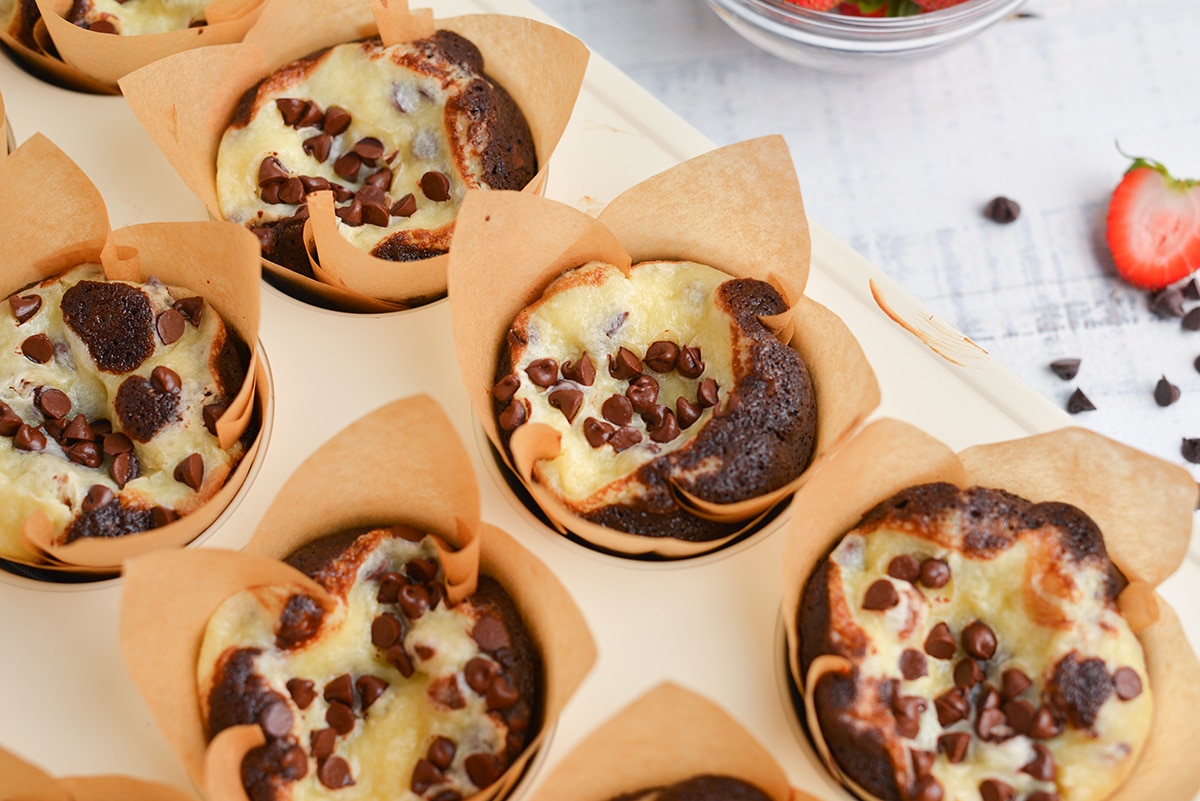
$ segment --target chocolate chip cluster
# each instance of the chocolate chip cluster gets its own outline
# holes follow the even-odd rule
[[[931,699],[913,695],[902,695],[895,680],[887,682],[890,708],[898,735],[913,740],[920,734],[921,717],[932,702],[942,732],[937,736],[937,748],[952,764],[964,762],[975,740],[999,744],[1019,735],[1041,742],[1061,735],[1067,726],[1086,730],[1094,725],[1099,708],[1113,693],[1122,701],[1137,697],[1143,688],[1136,670],[1122,666],[1110,675],[1102,659],[1080,657],[1074,650],[1058,661],[1040,694],[1029,676],[1015,667],[1002,669],[995,658],[1000,646],[996,635],[984,621],[974,620],[956,634],[944,620],[933,624],[923,644],[923,651],[904,649],[899,658],[898,671],[906,681],[928,676],[928,658],[944,661],[956,660],[953,670],[954,686]],[[903,554],[891,559],[886,572],[894,579],[934,589],[944,587],[952,577],[946,561]],[[915,801],[941,801],[944,790],[931,772],[936,753],[910,748],[915,781],[910,797]],[[863,594],[862,609],[882,612],[897,605],[900,599],[893,582],[882,578],[871,583]],[[1034,757],[1019,770],[1043,782],[1055,782],[1057,774],[1052,752],[1040,742],[1033,743]],[[1016,801],[1015,788],[997,778],[984,779],[978,788],[984,801]],[[1024,801],[1057,801],[1058,794],[1039,790],[1028,794]]]
[[[358,718],[367,719],[370,708],[387,692],[392,683],[380,675],[344,673],[323,685],[319,694],[327,706],[324,716],[326,726],[310,732],[307,753],[293,732],[295,715],[284,697],[268,692],[275,700],[261,704],[256,721],[268,739],[267,751],[276,755],[268,764],[275,776],[294,781],[308,775],[310,755],[316,763],[316,777],[326,788],[335,789],[355,784],[349,761],[335,753],[342,738],[354,731]],[[483,699],[489,713],[503,719],[508,731],[505,746],[509,755],[521,751],[532,719],[532,709],[499,659],[512,645],[503,622],[482,613],[475,623],[472,637],[482,653],[466,662],[459,676],[443,676],[431,682],[426,692],[431,706],[444,712],[467,708],[464,688]],[[438,563],[431,559],[417,558],[407,561],[400,570],[383,571],[370,580],[378,582],[377,600],[386,609],[376,616],[370,628],[371,641],[380,659],[408,680],[415,672],[414,659],[426,661],[437,656],[433,647],[418,643],[410,655],[403,640],[413,623],[445,602],[445,587],[438,578]],[[465,795],[447,774],[458,755],[458,742],[436,734],[415,766],[410,783],[411,792],[434,801],[460,801]],[[309,597],[297,595],[288,600],[275,641],[281,648],[295,648],[312,638],[320,628],[321,612]],[[472,783],[483,789],[504,772],[509,761],[497,753],[481,751],[463,756],[460,764]],[[287,691],[298,710],[307,710],[319,696],[315,681],[295,676],[286,682]]]
[[[716,407],[719,399],[719,386],[711,376],[698,381],[695,401],[682,395],[677,398],[673,409],[660,403],[660,385],[650,373],[666,374],[674,371],[687,379],[700,379],[706,367],[699,348],[659,339],[650,345],[642,358],[624,346],[607,356],[607,371],[614,380],[627,382],[626,389],[608,397],[600,405],[601,417],[588,416],[582,422],[583,435],[594,449],[607,445],[620,452],[643,441],[643,432],[654,443],[668,443],[696,422],[704,409]],[[554,358],[535,359],[524,369],[528,380],[547,394],[547,403],[561,412],[572,425],[584,404],[584,388],[594,386],[596,367],[590,355],[584,351],[577,360],[564,362],[561,367]],[[515,373],[509,373],[493,387],[493,397],[503,406],[497,418],[502,429],[511,432],[527,421],[529,412],[526,402],[514,397],[522,379]],[[635,414],[642,425],[635,426]]]
[[[417,197],[412,192],[395,199],[389,193],[393,177],[391,166],[397,157],[397,153],[386,154],[382,141],[375,137],[364,137],[347,145],[341,153],[334,153],[335,138],[349,129],[352,119],[349,112],[339,106],[331,106],[323,112],[314,101],[295,98],[278,98],[275,103],[285,124],[295,129],[313,128],[319,131],[302,142],[302,150],[322,165],[333,158],[332,171],[351,185],[359,183],[360,174],[364,174],[361,186],[355,188],[318,176],[294,174],[275,156],[268,156],[260,162],[257,182],[260,197],[265,204],[284,204],[301,206],[288,219],[302,221],[308,218],[306,199],[309,193],[331,190],[336,203],[335,213],[344,224],[355,227],[366,224],[387,228],[394,217],[406,218],[417,212]],[[418,184],[424,197],[435,203],[445,202],[451,198],[449,177],[438,171],[427,171]],[[265,253],[271,253],[275,245],[274,231],[269,227],[253,227]]]

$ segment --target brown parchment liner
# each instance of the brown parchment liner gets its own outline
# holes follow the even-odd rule
[[[1058,501],[1073,504],[1089,515],[1102,530],[1110,558],[1130,582],[1117,601],[1144,648],[1150,686],[1155,696],[1153,725],[1137,766],[1109,801],[1155,798],[1164,801],[1190,801],[1200,787],[1200,763],[1189,753],[1200,734],[1200,667],[1174,612],[1154,589],[1182,563],[1190,534],[1198,487],[1186,470],[1084,429],[1068,428],[1016,440],[972,447],[956,455],[943,444],[906,423],[883,418],[867,426],[795,495],[785,544],[781,612],[785,626],[791,677],[808,698],[819,674],[847,669],[844,658],[829,655],[814,662],[806,678],[799,673],[796,618],[804,586],[818,563],[869,509],[907,486],[936,481],[1005,489],[1033,502]],[[807,727],[817,752],[832,774],[866,800],[874,797],[844,777],[826,748],[810,704],[806,703]]]
[[[582,614],[556,576],[509,535],[479,519],[480,502],[471,462],[452,424],[435,401],[424,395],[392,402],[353,423],[315,451],[286,482],[242,553],[205,549],[159,553],[132,560],[126,565],[119,637],[125,663],[168,740],[191,777],[213,801],[244,800],[239,768],[245,752],[263,740],[257,726],[229,728],[206,746],[196,679],[198,653],[208,618],[224,598],[242,589],[274,585],[304,587],[324,604],[332,602],[323,589],[279,559],[304,544],[331,533],[366,526],[409,525],[438,536],[449,596],[456,601],[473,591],[480,571],[501,581],[519,609],[543,659],[543,720],[536,737],[496,783],[472,798],[481,801],[500,796],[513,785],[595,660],[595,645]]]
[[[172,785],[117,775],[76,776],[56,778],[12,753],[0,748],[0,801],[134,801],[195,801],[195,797]]]
[[[773,801],[808,801],[814,797],[790,787],[785,773],[769,752],[738,721],[709,699],[673,683],[666,682],[656,686],[595,729],[555,766],[531,796],[529,801],[603,801],[650,788],[673,784],[699,775],[723,775],[738,778],[759,788]]]
[[[101,263],[110,279],[145,281],[153,274],[165,283],[195,290],[217,311],[251,351],[246,380],[216,425],[221,446],[228,449],[241,438],[256,413],[260,420],[269,401],[269,385],[258,352],[259,302],[257,238],[236,224],[217,222],[152,223],[111,230],[102,197],[78,166],[44,136],[36,134],[0,163],[0,206],[7,211],[0,219],[0,240],[5,243],[6,258],[0,277],[0,298],[83,263]],[[55,542],[58,535],[43,514],[35,514],[22,526],[23,541],[34,553],[28,562],[12,561],[54,571],[94,574],[115,572],[125,558],[155,549],[181,547],[201,534],[220,514],[245,482],[262,438],[259,433],[221,489],[207,503],[171,524],[146,532],[115,538],[84,538],[66,545]],[[54,213],[46,214],[44,205],[28,202],[30,185],[56,200]]]
[[[474,42],[483,54],[485,71],[512,95],[531,127],[540,170],[523,192],[541,192],[551,156],[565,128],[581,86],[589,52],[578,39],[554,27],[528,19],[501,15],[473,15],[436,19],[425,8],[409,12],[407,0],[270,0],[242,43],[176,54],[126,76],[119,83],[131,108],[186,183],[215,218],[221,218],[216,189],[216,159],[220,140],[244,91],[282,65],[321,48],[376,35],[387,45],[421,38],[440,28],[455,31]],[[382,260],[354,247],[337,232],[332,202],[310,205],[310,221],[305,228],[307,241],[322,254],[315,281],[262,258],[263,268],[271,280],[299,296],[345,311],[379,312],[399,310],[446,294],[446,255],[409,263]]]
[[[37,47],[32,48],[0,28],[0,38],[31,70],[53,83],[74,90],[104,94],[118,94],[117,82],[124,75],[168,55],[192,48],[240,41],[255,22],[265,0],[214,0],[205,12],[209,23],[204,26],[160,33],[136,35],[116,35],[93,32],[67,21],[74,0],[36,0],[41,17],[34,25],[33,37]]]
[[[720,148],[650,178],[616,197],[597,219],[552,201],[511,192],[470,192],[462,207],[450,256],[450,300],[456,349],[466,388],[485,433],[560,532],[569,530],[599,547],[622,553],[685,557],[711,550],[738,536],[806,481],[809,475],[854,432],[879,401],[879,386],[858,342],[838,316],[803,294],[810,266],[810,240],[800,189],[783,137],[770,136]],[[770,281],[790,304],[788,311],[763,321],[803,356],[813,380],[817,411],[817,434],[813,459],[808,469],[788,485],[753,499],[725,505],[705,502],[678,491],[680,504],[698,516],[721,521],[746,521],[746,526],[729,538],[701,543],[626,534],[577,517],[532,478],[533,463],[559,453],[558,435],[550,427],[529,422],[516,430],[510,440],[512,459],[504,452],[493,411],[491,394],[498,355],[511,322],[562,272],[596,258],[627,270],[632,263],[654,259],[693,260],[734,275]]]

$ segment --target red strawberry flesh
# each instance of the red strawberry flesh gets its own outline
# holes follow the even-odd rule
[[[1162,165],[1145,159],[1136,159],[1114,192],[1108,208],[1106,236],[1116,269],[1123,279],[1136,286],[1148,289],[1161,289],[1185,277],[1200,267],[1200,183],[1173,179]]]

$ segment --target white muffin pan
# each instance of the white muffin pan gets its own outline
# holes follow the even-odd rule
[[[309,453],[352,420],[396,398],[427,392],[447,410],[474,461],[485,520],[512,533],[560,577],[583,610],[598,644],[599,660],[558,723],[548,748],[519,792],[525,792],[592,728],[654,685],[668,678],[707,696],[740,720],[776,757],[794,785],[824,799],[846,799],[802,743],[780,685],[778,618],[784,513],[752,538],[716,554],[679,562],[643,562],[600,554],[552,533],[515,499],[491,456],[462,388],[450,334],[449,304],[444,300],[414,311],[385,315],[350,315],[313,308],[263,284],[261,338],[274,380],[274,415],[263,461],[239,502],[200,547],[239,548],[247,540],[284,480]],[[126,673],[116,645],[121,580],[81,585],[45,584],[0,572],[0,745],[58,775],[119,773],[191,786]],[[859,339],[883,387],[883,402],[877,413],[911,422],[954,448],[1024,436],[1075,422],[976,348],[959,348],[953,364],[892,321],[874,301],[871,287],[908,318],[938,322],[883,274],[812,221],[813,267],[807,293],[840,315]],[[45,83],[0,57],[0,88],[17,145],[36,132],[44,133],[81,166],[104,195],[113,228],[144,222],[205,219],[206,213],[142,130],[122,98],[77,94]],[[547,197],[595,212],[622,190],[713,145],[598,56],[593,56],[581,97],[550,170]],[[1191,557],[1160,590],[1179,612],[1193,646],[1200,645],[1200,564]],[[439,17],[478,12],[545,17],[525,0],[447,0],[430,3]],[[29,202],[53,203],[33,191]],[[335,493],[315,503],[338,503]]]

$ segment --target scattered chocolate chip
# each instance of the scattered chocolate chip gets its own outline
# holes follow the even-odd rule
[[[456,750],[456,745],[454,741],[444,736],[436,736],[427,751],[426,757],[433,765],[442,770],[448,769],[452,763]]]
[[[278,191],[278,201],[285,204],[297,205],[303,202],[305,198],[305,192],[303,184],[299,177],[291,177],[279,186]]]
[[[687,378],[698,378],[704,371],[705,365],[701,357],[701,351],[699,347],[683,346],[680,350],[676,363],[676,370],[683,376]]]
[[[204,465],[202,456],[198,453],[192,453],[176,466],[173,475],[175,480],[185,484],[194,490],[198,490],[203,483]]]
[[[925,699],[915,696],[898,696],[893,700],[892,707],[897,730],[901,737],[914,740],[919,734],[920,728],[920,715],[928,708]]]
[[[151,524],[151,528],[160,528],[174,522],[178,519],[178,515],[171,509],[157,505],[150,510]]]
[[[499,423],[502,429],[511,432],[526,422],[527,416],[526,404],[520,399],[515,399],[499,414]]]
[[[1049,364],[1050,370],[1061,379],[1066,380],[1072,380],[1078,373],[1081,362],[1079,358],[1067,358],[1057,360]]]
[[[1181,455],[1190,463],[1200,464],[1200,438],[1182,438]]]
[[[115,24],[110,19],[100,19],[87,24],[86,29],[92,32],[107,34],[118,34],[119,30]]]
[[[428,759],[419,759],[414,767],[410,787],[414,794],[423,795],[432,787],[445,781],[444,773]]]
[[[943,559],[932,558],[922,561],[920,569],[920,583],[932,589],[938,589],[945,586],[951,578],[951,572],[948,564]]]
[[[609,437],[608,442],[617,452],[621,452],[641,442],[643,438],[641,432],[631,426],[624,426],[619,428]]]
[[[601,407],[602,416],[608,421],[617,426],[627,425],[632,421],[633,411],[633,403],[624,395],[613,395],[604,401]]]
[[[967,717],[970,712],[970,708],[965,689],[955,687],[934,699],[934,704],[939,722],[944,728]]]
[[[926,655],[914,649],[905,649],[901,654],[899,661],[900,672],[904,679],[914,680],[928,674],[927,662]]]
[[[930,751],[914,749],[909,749],[914,774],[919,778],[923,778],[930,775],[934,764],[936,760],[936,753]]]
[[[17,325],[22,324],[31,318],[40,310],[42,303],[42,299],[40,295],[33,294],[24,296],[13,295],[8,298],[9,305],[16,320]]]
[[[1094,410],[1097,408],[1093,404],[1080,389],[1076,389],[1068,399],[1067,406],[1067,411],[1072,414],[1077,414],[1086,411]]]
[[[312,731],[310,738],[310,752],[313,757],[320,761],[324,760],[331,756],[335,747],[337,734],[332,728],[324,728]]]
[[[67,424],[66,420],[62,418],[47,418],[43,423],[41,427],[50,438],[62,444],[63,440],[63,432]]]
[[[402,611],[409,620],[416,620],[423,616],[430,608],[428,591],[422,585],[406,585],[399,590],[398,603]]]
[[[547,401],[549,405],[560,410],[569,424],[573,422],[584,402],[584,396],[582,391],[567,386],[550,392],[547,396]]]
[[[564,378],[586,386],[593,386],[596,372],[594,363],[586,351],[577,360],[564,362],[561,367],[561,371]]]
[[[400,620],[393,615],[385,613],[376,617],[372,623],[371,632],[372,644],[379,649],[386,650],[399,641],[403,631],[403,626]]]
[[[499,776],[500,768],[493,754],[485,752],[469,754],[464,761],[464,766],[471,781],[476,787],[485,788]]]
[[[259,725],[265,735],[270,738],[282,738],[290,733],[294,722],[294,715],[289,705],[283,701],[276,701],[269,704],[262,709],[258,718]]]
[[[337,158],[334,163],[333,168],[335,173],[339,176],[349,181],[357,181],[358,174],[362,164],[360,157],[353,151],[348,151]]]
[[[962,762],[967,752],[972,736],[966,732],[959,731],[942,734],[937,739],[937,750],[946,755],[948,761],[953,764]]]
[[[876,611],[892,608],[899,603],[899,596],[893,584],[886,579],[878,579],[869,586],[864,594],[862,609]]]
[[[1033,721],[1028,732],[1028,737],[1041,740],[1053,738],[1062,732],[1063,726],[1046,705],[1041,705],[1034,714]]]
[[[716,406],[719,400],[717,383],[714,378],[709,377],[701,381],[698,390],[698,404],[703,408],[710,408]]]
[[[351,707],[339,701],[332,701],[326,711],[325,720],[328,725],[339,734],[346,735],[355,728],[355,715]]]
[[[679,396],[676,401],[676,418],[678,424],[681,429],[687,429],[698,420],[702,412],[701,407],[682,396]]]
[[[298,678],[292,678],[287,681],[286,687],[293,700],[301,710],[307,709],[316,698],[315,683],[310,680]]]
[[[295,124],[295,128],[319,126],[323,119],[323,113],[318,105],[311,101],[307,101],[300,117]]]
[[[295,98],[278,98],[275,102],[285,124],[289,126],[294,126],[298,123],[308,104],[306,100]]]
[[[662,443],[670,442],[680,434],[680,428],[673,412],[660,406],[656,408],[661,411],[661,418],[648,428],[648,435],[653,442]]]
[[[608,372],[613,379],[628,381],[643,372],[643,366],[638,357],[622,345],[615,356],[610,354],[608,358]]]
[[[293,780],[302,779],[308,772],[308,759],[302,747],[294,745],[283,752],[279,759],[280,775]]]
[[[1196,307],[1187,312],[1182,319],[1181,324],[1182,328],[1189,331],[1195,331],[1200,330],[1200,307]]]
[[[263,202],[267,204],[278,204],[283,202],[280,198],[279,194],[282,183],[272,183],[263,187],[260,191],[260,196]]]
[[[1180,289],[1182,296],[1187,300],[1195,301],[1200,300],[1200,284],[1198,284],[1196,278],[1193,277],[1184,284]]]
[[[472,631],[472,637],[483,651],[493,652],[510,647],[510,639],[506,628],[499,620],[485,615],[478,619]]]
[[[60,390],[49,388],[41,388],[36,395],[36,405],[48,419],[61,419],[71,412],[72,403],[68,396]]]
[[[631,381],[625,392],[626,397],[631,401],[633,411],[639,414],[645,414],[651,411],[657,404],[659,389],[658,383],[650,376],[642,374]]]
[[[66,446],[64,450],[70,462],[94,469],[100,467],[103,461],[103,457],[99,449],[94,442],[86,441],[79,441]],[[118,487],[123,488],[125,481],[117,481]]]
[[[916,581],[920,574],[920,564],[915,557],[907,554],[903,554],[893,558],[889,563],[887,569],[887,574],[894,578],[912,583]]]
[[[185,317],[189,322],[195,326],[199,326],[203,317],[204,301],[202,297],[194,296],[176,301],[173,305],[173,309],[177,311]]]
[[[344,109],[338,106],[330,106],[325,113],[323,127],[326,133],[336,136],[346,131],[352,120],[351,115]]]
[[[22,423],[14,434],[13,445],[15,449],[31,452],[38,452],[44,450],[48,443],[46,436],[38,429]]]
[[[1137,672],[1129,667],[1120,667],[1113,674],[1112,681],[1117,697],[1122,700],[1131,700],[1142,693],[1142,682]]]
[[[1151,311],[1160,317],[1167,318],[1167,317],[1180,318],[1184,316],[1182,292],[1174,287],[1168,287],[1151,295],[1150,304]]]
[[[323,688],[323,699],[328,702],[340,702],[348,706],[352,707],[354,703],[354,697],[353,678],[348,672],[329,681]]]
[[[385,653],[385,661],[399,671],[403,677],[407,678],[411,677],[414,671],[414,667],[410,658],[404,649],[403,645],[398,643],[387,649]]]
[[[165,345],[170,345],[179,339],[185,331],[186,321],[182,314],[173,309],[168,309],[158,315],[156,322],[156,329],[160,339]]]
[[[290,175],[288,171],[276,157],[272,156],[268,156],[261,161],[259,167],[257,185],[262,188],[285,181]]]
[[[984,623],[977,620],[967,625],[962,632],[962,644],[964,649],[971,656],[981,660],[989,660],[994,654],[997,646],[997,642],[994,632]]]
[[[1003,710],[1008,727],[1012,729],[1015,734],[1024,735],[1028,734],[1033,723],[1035,711],[1031,703],[1023,700],[1010,700],[1004,704]]]
[[[390,685],[386,680],[372,675],[362,675],[355,682],[361,701],[361,710],[365,713],[370,707],[384,692]]]
[[[389,168],[385,167],[366,177],[365,183],[369,186],[376,188],[385,193],[390,188],[393,177],[392,171]]]
[[[132,451],[117,454],[113,459],[110,469],[110,474],[119,489],[124,489],[127,483],[141,476],[141,469],[140,462]],[[99,467],[99,457],[96,464],[89,466]]]
[[[46,334],[36,334],[25,339],[21,346],[23,355],[32,362],[42,364],[49,362],[53,358],[54,345]]]
[[[153,369],[150,380],[152,387],[160,393],[171,394],[178,393],[182,387],[182,382],[180,376],[176,372],[165,366],[159,365]]]
[[[22,419],[11,407],[0,401],[0,435],[10,437],[15,435],[17,431],[24,423]]]
[[[1016,793],[1014,789],[1009,785],[997,779],[985,779],[980,785],[980,791],[983,801],[1015,801]]]
[[[594,417],[587,417],[583,424],[584,435],[591,447],[598,448],[603,446],[617,430],[612,424]],[[1200,440],[1196,440],[1199,447]]]
[[[939,621],[931,630],[924,643],[924,649],[926,653],[938,659],[947,660],[952,658],[956,651],[956,641],[948,626],[944,621]]]
[[[1021,670],[1014,668],[1004,669],[1001,675],[1001,695],[1006,701],[1015,698],[1031,686],[1032,682],[1028,676]]]
[[[92,485],[88,490],[81,504],[82,511],[89,512],[106,506],[116,500],[116,495],[109,487],[102,485]]]
[[[417,643],[413,648],[415,654],[418,659],[423,661],[427,661],[433,658],[436,654],[436,650],[429,646],[422,643]]]
[[[493,388],[492,393],[494,398],[502,403],[507,403],[513,397],[520,386],[520,379],[515,373],[509,373],[499,380]]]
[[[495,663],[490,660],[479,657],[473,657],[464,667],[464,677],[469,687],[480,695],[484,695],[496,675],[497,667]]]
[[[132,440],[124,434],[119,432],[112,432],[99,435],[102,449],[106,455],[113,456],[131,452],[133,448]]]
[[[542,358],[532,362],[524,369],[533,384],[546,389],[558,382],[558,362],[551,358]]]
[[[644,364],[659,373],[667,373],[673,370],[679,353],[679,348],[675,343],[664,340],[652,342],[645,353]]]
[[[982,668],[974,659],[967,658],[959,661],[955,666],[953,675],[956,686],[968,689],[972,688],[984,680],[985,674]]]
[[[304,140],[302,144],[303,151],[319,163],[323,163],[327,160],[331,153],[333,144],[332,137],[329,133],[322,133]]]
[[[384,147],[382,141],[375,137],[365,137],[354,144],[353,150],[365,163],[369,163],[379,160],[384,154]]]
[[[1038,780],[1050,782],[1055,780],[1056,776],[1055,763],[1051,751],[1044,745],[1035,743],[1032,747],[1035,753],[1034,757],[1027,763],[1020,768],[1020,772],[1026,773]]]
[[[446,175],[437,171],[428,171],[420,178],[420,186],[423,193],[426,197],[435,202],[442,202],[450,199],[450,182]]]
[[[1004,713],[999,708],[982,708],[976,720],[976,732],[982,740],[989,742],[1002,742],[1012,737],[1013,733],[1008,727]]]
[[[1170,405],[1179,399],[1180,395],[1180,390],[1177,386],[1172,384],[1163,375],[1155,386],[1154,397],[1157,404],[1161,407],[1165,407]]]
[[[997,196],[987,203],[983,212],[984,216],[988,219],[1001,224],[1013,223],[1020,215],[1020,205],[1015,201],[1004,196]]]
[[[414,193],[408,193],[393,204],[390,210],[392,216],[407,218],[412,216],[417,211],[417,205]]]
[[[329,756],[323,761],[319,763],[317,772],[320,783],[330,789],[337,789],[355,784],[351,774],[349,763],[344,759],[338,756]]]
[[[487,706],[489,711],[503,710],[512,707],[520,698],[519,691],[502,675],[496,677],[489,686],[485,695]]]

